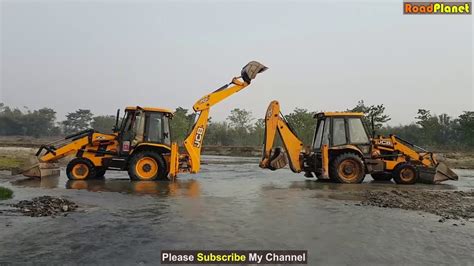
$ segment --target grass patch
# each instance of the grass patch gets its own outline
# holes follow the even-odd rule
[[[8,156],[0,155],[0,170],[11,170],[11,169],[20,167],[24,161],[24,159],[16,157],[12,157]]]
[[[0,188],[0,200],[4,200],[12,198],[13,195],[13,191],[7,188],[1,187]]]

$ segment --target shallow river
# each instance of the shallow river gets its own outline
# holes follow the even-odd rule
[[[364,184],[356,185],[329,184],[306,180],[302,174],[296,175],[285,169],[274,172],[258,168],[256,159],[207,156],[201,172],[195,175],[181,175],[176,182],[130,182],[125,172],[107,172],[105,180],[67,182],[64,171],[60,177],[39,180],[8,176],[5,172],[0,175],[0,185],[12,188],[15,193],[15,199],[2,203],[1,209],[9,203],[42,195],[62,196],[75,201],[80,207],[78,211],[65,217],[30,218],[17,215],[0,215],[0,263],[29,263],[56,264],[61,263],[84,264],[157,264],[161,249],[307,249],[310,264],[339,265],[382,265],[419,264],[472,265],[474,261],[474,222],[467,222],[462,226],[453,226],[454,221],[439,223],[436,215],[412,211],[363,206],[359,206],[360,191],[375,189],[404,189],[465,190],[474,188],[474,170],[455,170],[461,176],[458,182],[450,181],[440,185],[418,185],[401,187],[390,183],[374,183],[368,175]]]

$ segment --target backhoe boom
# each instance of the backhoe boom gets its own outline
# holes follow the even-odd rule
[[[290,168],[293,172],[298,173],[302,171],[303,165],[301,155],[303,143],[297,136],[285,119],[280,113],[280,107],[278,101],[272,101],[268,107],[265,119],[265,130],[263,154],[260,164],[260,168],[267,168],[274,170],[284,167],[286,164],[286,157],[278,148],[273,151],[273,146],[275,138],[277,131],[283,143],[287,155]]]
[[[184,146],[186,150],[186,154],[178,154],[178,145],[173,142],[171,149],[170,166],[169,177],[174,179],[179,172],[184,172],[197,173],[200,167],[201,148],[208,124],[210,108],[211,107],[248,86],[258,73],[265,71],[267,67],[255,61],[249,63],[242,69],[240,77],[234,77],[230,83],[225,85],[211,93],[203,97],[196,102],[193,107],[194,111],[199,113],[198,117],[190,133],[184,141]]]

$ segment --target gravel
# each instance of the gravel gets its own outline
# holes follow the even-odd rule
[[[54,197],[48,196],[40,196],[42,197],[37,197],[30,200],[23,200],[11,205],[11,206],[16,208],[23,214],[27,216],[34,217],[40,217],[62,215],[66,216],[68,212],[72,212],[78,208],[77,204],[71,201],[61,198]]]
[[[443,222],[449,219],[458,219],[462,218],[468,220],[474,217],[474,191],[430,191],[393,190],[389,191],[365,191],[365,199],[360,203],[363,205],[370,206],[374,206],[386,208],[399,208],[409,210],[423,211],[441,216],[439,222]]]

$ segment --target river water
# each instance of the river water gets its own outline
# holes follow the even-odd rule
[[[460,182],[449,181],[441,185],[428,185],[400,186],[389,183],[374,183],[368,175],[362,185],[347,185],[315,182],[284,169],[274,172],[258,168],[256,159],[212,156],[205,156],[201,173],[194,175],[181,175],[176,182],[130,182],[125,172],[108,172],[104,180],[68,182],[63,170],[60,177],[39,180],[8,176],[5,172],[0,175],[0,185],[12,188],[16,194],[14,199],[4,202],[3,206],[9,203],[42,195],[61,196],[75,201],[79,206],[78,211],[65,217],[52,217],[33,218],[14,215],[0,215],[0,263],[81,264],[158,264],[161,249],[307,249],[309,264],[338,265],[424,265],[428,264],[467,265],[474,263],[474,222],[468,222],[461,226],[452,226],[455,222],[439,223],[436,215],[406,210],[359,206],[360,192],[373,189],[465,190],[474,189],[474,170],[455,170],[460,176]]]

